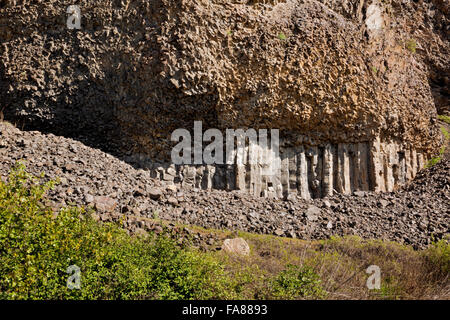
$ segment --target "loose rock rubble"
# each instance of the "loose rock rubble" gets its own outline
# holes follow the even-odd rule
[[[305,239],[325,239],[331,236],[356,235],[363,237],[390,240],[413,245],[414,248],[422,248],[443,237],[449,233],[450,209],[450,184],[449,180],[450,160],[446,159],[429,169],[421,171],[415,180],[404,188],[390,193],[359,192],[353,195],[337,194],[331,197],[307,201],[295,196],[284,200],[257,198],[237,192],[199,190],[195,188],[168,186],[157,180],[152,179],[147,171],[136,169],[124,162],[99,150],[88,147],[77,141],[49,134],[22,131],[6,123],[0,123],[0,175],[3,180],[7,179],[8,173],[16,161],[24,161],[29,172],[36,174],[45,173],[45,179],[59,178],[60,182],[48,195],[55,210],[64,205],[91,206],[96,209],[96,217],[101,221],[117,220],[122,216],[128,217],[123,223],[128,230],[139,233],[145,230],[162,231],[161,226],[154,219],[171,220],[170,227],[175,232],[187,232],[176,227],[176,223],[196,225],[208,228],[235,230]],[[216,245],[217,239],[205,238],[193,233],[192,237],[196,242]]]

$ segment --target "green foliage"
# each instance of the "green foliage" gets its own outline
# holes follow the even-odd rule
[[[442,160],[442,157],[440,156],[435,156],[437,157],[432,157],[425,166],[425,168],[429,168],[432,167],[438,163]]]
[[[448,124],[450,124],[450,116],[440,115],[438,115],[438,119],[443,121],[447,123]]]
[[[441,126],[441,131],[444,136],[444,137],[446,140],[450,139],[450,133],[447,131],[445,127]]]
[[[281,31],[278,35],[278,38],[281,40],[286,40],[287,39],[286,35],[282,32]]]
[[[415,53],[416,53],[417,43],[414,39],[409,40],[406,44],[406,47],[410,52]]]
[[[374,66],[372,66],[372,68],[371,68],[373,73],[376,74],[378,73],[378,69]]]
[[[379,294],[382,299],[389,300],[398,300],[403,296],[405,295],[404,291],[401,287],[397,278],[393,276],[389,276],[382,280],[383,281],[379,290],[374,290],[374,294]]]
[[[304,249],[304,243],[268,236],[252,235],[251,242],[259,243],[254,252],[270,251],[274,254],[264,258],[258,254],[243,258],[232,257],[220,252],[203,253],[195,249],[179,246],[166,235],[131,236],[118,226],[111,223],[98,223],[92,219],[90,213],[81,208],[64,208],[57,213],[44,204],[48,190],[54,186],[54,182],[45,183],[27,173],[24,166],[19,164],[12,170],[7,183],[0,180],[0,299],[270,299],[320,299],[331,295],[338,289],[347,294],[353,290],[358,297],[362,277],[349,278],[363,261],[372,261],[381,267],[384,273],[382,287],[374,298],[398,298],[410,293],[410,288],[436,286],[447,279],[450,268],[450,248],[447,241],[441,240],[425,251],[417,253],[410,248],[395,244],[383,245],[377,241],[364,241],[358,238],[335,238],[320,242],[321,250],[314,248],[302,252],[306,259],[299,259],[296,253]],[[67,288],[67,267],[77,265],[81,271],[81,288],[72,290]],[[422,273],[433,276],[424,283],[418,282]],[[413,258],[424,263],[408,265]],[[324,283],[313,270],[319,270]]]
[[[188,251],[177,247],[173,241],[166,236],[132,237],[119,227],[113,224],[98,224],[81,208],[64,208],[56,216],[51,208],[44,206],[42,202],[44,195],[55,183],[40,184],[39,180],[26,173],[24,166],[20,164],[10,174],[8,183],[0,182],[0,299],[7,299],[170,299],[201,299],[230,297],[228,282],[230,281],[223,270],[223,266],[209,255],[192,250]],[[70,275],[65,272],[70,265],[77,265],[81,270],[81,289],[67,289],[67,280]]]
[[[427,258],[429,266],[436,270],[443,275],[448,276],[450,273],[450,245],[447,239],[443,239],[439,241],[434,243],[433,244],[426,253]]]
[[[429,168],[435,165],[441,161],[445,152],[445,146],[442,146],[440,149],[439,155],[431,158],[425,166],[427,168]]]
[[[428,168],[429,168],[435,165],[441,161],[445,153],[446,147],[445,145],[440,148],[439,155],[431,158],[428,162],[425,167]],[[441,131],[444,136],[445,140],[449,140],[450,138],[450,134],[445,128],[441,126]]]
[[[320,278],[311,267],[307,266],[299,267],[295,265],[288,265],[286,269],[283,271],[274,279],[273,284],[274,296],[280,298],[294,297],[297,298],[323,298],[327,295],[322,287]]]

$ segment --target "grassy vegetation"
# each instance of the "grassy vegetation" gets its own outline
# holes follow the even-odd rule
[[[248,299],[255,293],[257,298],[263,297],[271,283],[263,280],[271,275],[283,273],[287,265],[307,266],[319,276],[320,281],[320,289],[315,296],[328,299],[409,299],[450,298],[449,268],[450,264],[449,252],[450,248],[447,240],[441,240],[425,250],[415,251],[411,247],[391,242],[376,240],[364,240],[356,236],[336,237],[327,240],[317,241],[306,241],[269,236],[241,233],[240,235],[248,241],[252,249],[252,254],[249,258],[231,257],[232,263],[227,263],[228,267],[236,272],[249,266],[253,268],[254,283],[248,284],[253,290],[243,290],[249,293]],[[381,270],[381,290],[369,290],[366,285],[367,278],[366,269],[371,265],[378,265]]]
[[[306,241],[245,233],[237,233],[191,227],[194,232],[214,234],[219,237],[242,236],[251,246],[251,255],[246,257],[231,255],[221,251],[202,252],[190,246],[179,247],[168,235],[130,236],[116,224],[95,222],[83,208],[64,208],[57,212],[45,205],[47,192],[55,183],[42,183],[40,179],[29,175],[23,165],[18,165],[12,170],[7,182],[0,181],[0,298],[5,299],[305,299],[380,298],[384,299],[449,297],[448,279],[450,262],[448,241],[440,241],[426,251],[415,251],[408,247],[397,244],[379,241],[366,241],[355,237],[337,238],[321,241]],[[367,275],[364,270],[373,263],[381,267],[382,285],[381,290],[369,291],[366,286]],[[67,267],[77,265],[81,272],[81,289],[67,289]]]
[[[309,298],[321,298],[326,297],[326,293],[323,288],[319,277],[311,267],[307,266],[288,265],[286,270],[282,271],[273,281],[272,284],[274,291],[276,297],[282,299],[288,299],[293,296]]]
[[[425,166],[427,168],[429,168],[435,165],[441,161],[442,160],[445,153],[446,146],[443,146],[440,148],[439,155],[432,157]]]
[[[450,125],[450,116],[440,115],[438,115],[438,119],[445,122],[446,123]]]
[[[444,137],[446,140],[450,139],[450,134],[445,127],[441,126],[441,131],[444,136]]]

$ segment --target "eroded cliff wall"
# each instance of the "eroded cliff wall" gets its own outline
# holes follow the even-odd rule
[[[7,119],[23,122],[26,127],[50,130],[58,134],[104,140],[102,146],[120,155],[127,155],[142,162],[168,159],[171,149],[170,134],[177,128],[192,129],[194,120],[204,121],[204,128],[278,128],[283,139],[290,141],[292,148],[324,148],[346,144],[371,146],[378,141],[383,145],[396,145],[401,157],[407,151],[422,155],[426,159],[440,144],[436,122],[436,107],[442,111],[448,109],[448,42],[446,38],[448,3],[440,0],[419,1],[327,0],[320,1],[306,0],[267,1],[183,0],[113,0],[81,1],[81,30],[70,30],[66,27],[68,2],[58,0],[42,1],[0,1],[0,88],[1,108]]]

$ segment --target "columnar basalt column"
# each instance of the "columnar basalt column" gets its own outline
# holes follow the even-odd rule
[[[280,198],[290,195],[297,195],[302,198],[308,199],[331,196],[335,193],[349,194],[356,191],[363,191],[390,192],[414,178],[418,171],[424,167],[428,157],[409,146],[405,146],[391,141],[383,142],[378,138],[370,142],[328,144],[312,146],[307,144],[295,147],[281,147],[278,157],[269,147],[264,148],[256,144],[245,147],[239,153],[236,149],[232,154],[238,163],[221,165],[185,165],[181,166],[167,165],[159,166],[153,171],[152,176],[168,183],[180,183],[184,186],[192,186],[208,190],[213,189],[238,190],[257,196],[276,197]],[[257,161],[250,162],[250,152]],[[148,163],[148,159],[143,162]]]
[[[301,197],[305,199],[311,199],[308,184],[308,170],[305,152],[305,148],[302,146],[298,148],[297,161],[297,169],[298,167],[297,176],[297,181],[298,189],[297,189]]]
[[[334,186],[334,176],[333,167],[334,163],[333,159],[334,157],[333,153],[332,146],[331,144],[327,144],[324,148],[323,163],[323,177],[322,181],[323,187],[323,196],[330,196],[333,194]]]

